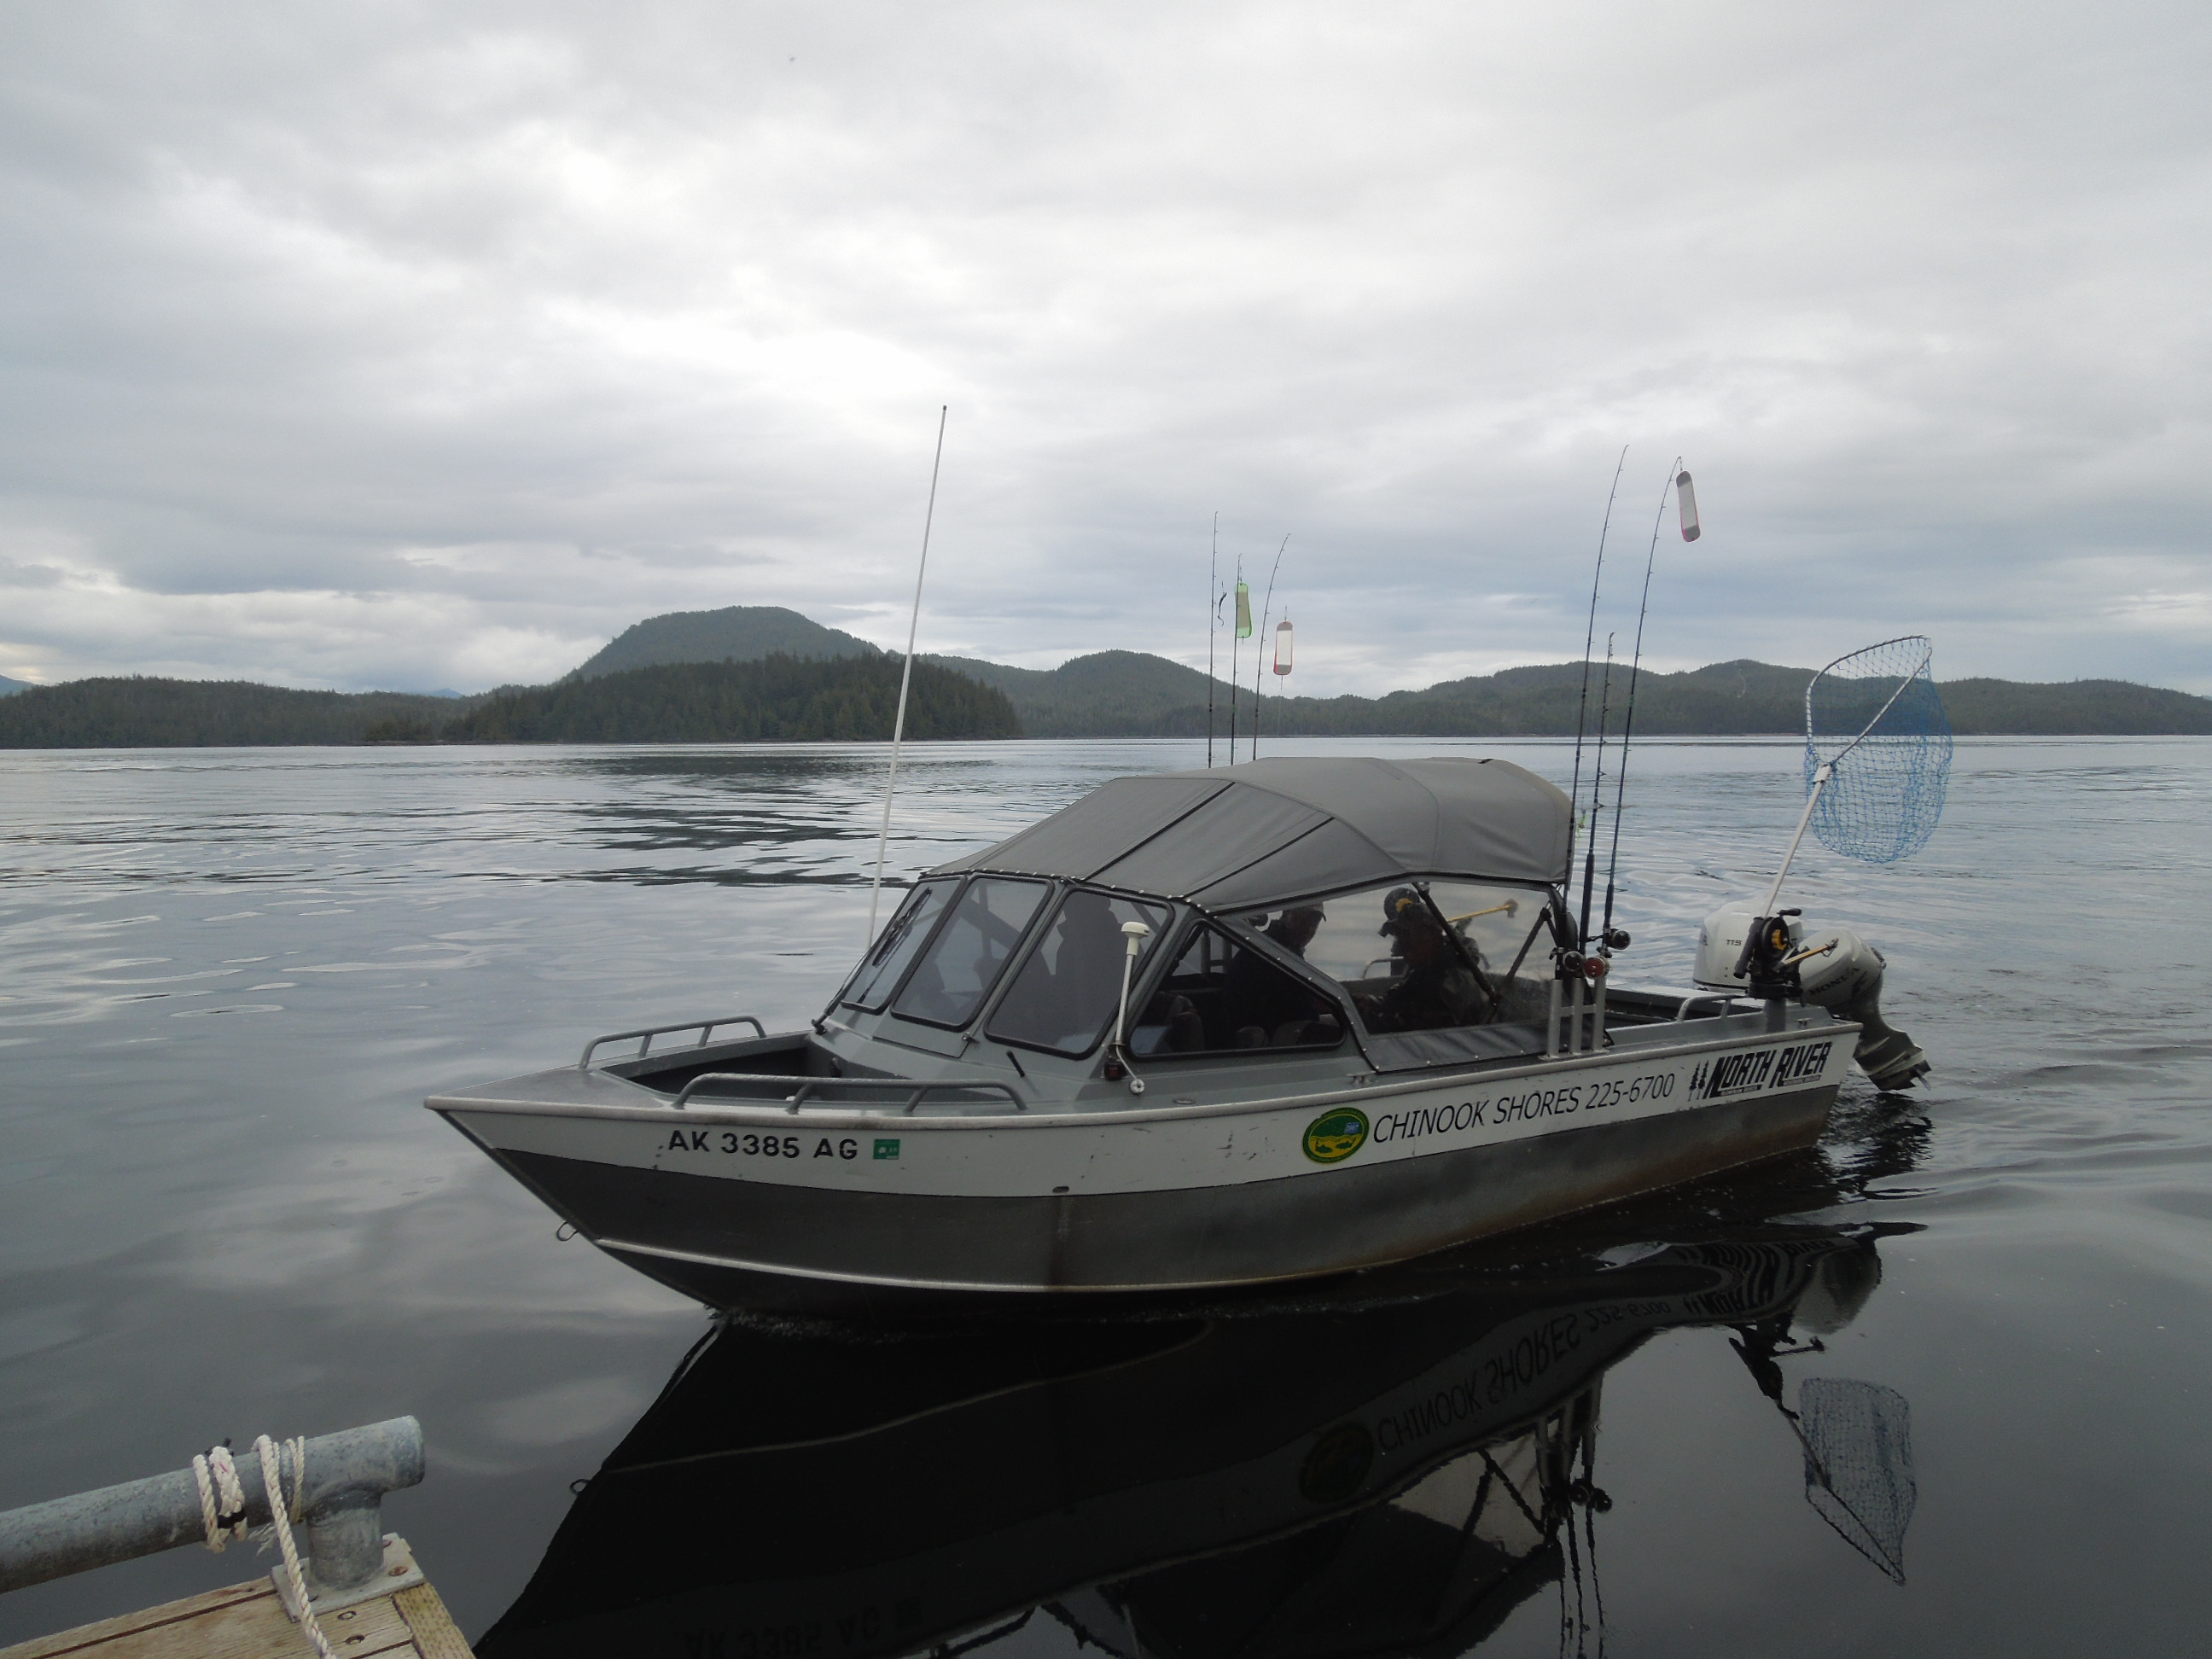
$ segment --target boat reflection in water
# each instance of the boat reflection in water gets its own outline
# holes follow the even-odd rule
[[[1699,1243],[1622,1247],[1540,1278],[1435,1258],[1298,1302],[1136,1322],[1005,1324],[898,1335],[719,1323],[580,1495],[529,1586],[478,1648],[486,1658],[628,1652],[793,1659],[993,1650],[1003,1656],[1095,1645],[1123,1658],[1465,1651],[1528,1599],[1556,1586],[1565,1648],[1594,1652],[1601,1632],[1592,1547],[1610,1500],[1597,1484],[1599,1399],[1604,1373],[1658,1332],[1715,1327],[1779,1407],[1789,1399],[1783,1365],[1850,1320],[1880,1279],[1876,1230],[1802,1228]],[[1805,1444],[1808,1498],[1856,1548],[1896,1577],[1913,1496],[1904,1400],[1886,1388],[1811,1376],[1789,1413]]]

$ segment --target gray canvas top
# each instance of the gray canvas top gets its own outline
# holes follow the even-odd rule
[[[981,870],[1056,876],[1198,902],[1213,909],[1267,908],[1292,899],[1419,876],[1525,883],[1559,882],[1566,878],[1573,808],[1563,791],[1521,767],[1493,759],[1275,758],[1228,767],[1115,779],[1040,823],[988,849],[939,866],[931,875]]]

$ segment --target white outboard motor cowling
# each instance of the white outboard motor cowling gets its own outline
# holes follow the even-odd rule
[[[1693,981],[1699,988],[1747,995],[1747,976],[1737,971],[1736,965],[1742,954],[1745,939],[1759,914],[1750,902],[1741,902],[1723,907],[1708,916],[1700,927]],[[1802,942],[1803,930],[1797,916],[1792,913],[1786,920],[1793,945]]]

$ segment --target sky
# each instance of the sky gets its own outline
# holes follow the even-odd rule
[[[1938,677],[2121,678],[2212,693],[2212,8],[2146,4],[1267,4],[222,3],[70,3],[0,9],[0,674],[42,682],[127,672],[354,689],[471,690],[559,675],[635,620],[671,610],[778,604],[890,646],[903,646],[941,407],[948,412],[919,645],[1038,667],[1112,647],[1205,663],[1211,545],[1291,616],[1299,693],[1368,693],[1582,654],[1599,537],[1618,466],[1596,634],[1631,650],[1647,556],[1653,558],[1645,661],[1669,669],[1741,657],[1814,665],[1880,638],[1929,634]],[[1705,533],[1686,544],[1660,509],[1676,455],[1696,477]]]

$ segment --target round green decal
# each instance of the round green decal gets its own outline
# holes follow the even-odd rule
[[[1304,1154],[1316,1163],[1335,1164],[1349,1158],[1364,1144],[1370,1132],[1369,1119],[1358,1109],[1347,1108],[1330,1112],[1314,1121],[1306,1130],[1304,1139]]]
[[[1366,1478],[1373,1461],[1374,1443],[1367,1431],[1357,1422],[1340,1425],[1323,1434],[1310,1450],[1299,1474],[1300,1494],[1312,1503],[1333,1504],[1345,1502],[1355,1495]]]

